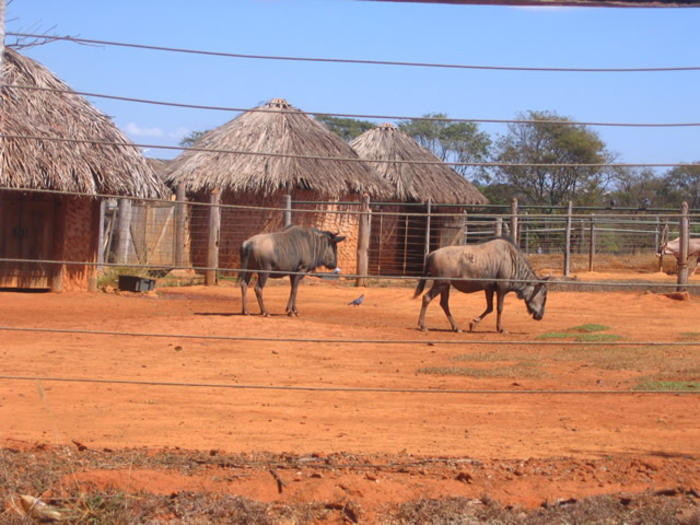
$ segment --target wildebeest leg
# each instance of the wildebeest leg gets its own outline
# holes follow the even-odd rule
[[[242,299],[242,315],[248,315],[247,303],[246,299],[247,293],[247,288],[249,284],[252,277],[252,272],[247,272],[242,275],[240,279],[240,283]]]
[[[470,324],[469,331],[473,331],[480,321],[490,313],[493,311],[493,298],[494,290],[490,289],[486,289],[485,293],[487,305],[485,311],[480,315],[472,320]]]
[[[291,288],[290,295],[286,309],[286,313],[290,316],[294,315],[298,316],[298,312],[296,306],[296,298],[297,290],[299,282],[303,279],[304,275],[302,274],[291,274],[290,277],[290,282]]]
[[[420,330],[424,331],[426,330],[424,320],[426,311],[429,305],[433,298],[441,292],[443,287],[445,283],[434,282],[434,283],[430,290],[423,295],[422,302],[422,306],[419,317],[418,326]],[[450,283],[447,283],[448,288]]]
[[[458,327],[454,319],[451,314],[449,307],[449,301],[450,285],[444,287],[441,293],[441,297],[440,304],[448,319],[454,332],[459,332],[461,331]]]
[[[496,292],[497,298],[497,332],[502,333],[505,331],[502,327],[501,321],[501,317],[503,309],[505,293],[498,291]]]
[[[255,291],[258,303],[261,311],[261,315],[266,316],[270,316],[266,309],[264,305],[262,292],[268,278],[269,273],[265,272],[258,272],[258,279],[255,287]]]

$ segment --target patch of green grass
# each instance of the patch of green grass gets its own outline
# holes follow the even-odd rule
[[[685,392],[700,392],[700,381],[686,381],[642,380],[633,387],[633,390],[642,391],[654,391],[659,390]]]
[[[700,332],[683,332],[679,334],[678,339],[680,341],[691,341],[700,340]]]
[[[542,340],[553,339],[564,339],[572,337],[572,335],[568,333],[556,332],[546,332],[548,333],[541,334],[536,337],[536,339]]]
[[[512,378],[516,377],[537,378],[541,378],[546,377],[546,374],[538,368],[539,364],[532,362],[520,362],[511,366],[504,366],[489,368],[459,367],[426,367],[418,369],[417,372],[423,374],[446,376],[461,376],[479,378],[490,378],[503,377]]]
[[[585,333],[575,337],[574,340],[580,342],[607,342],[618,341],[623,337],[615,334],[589,333]]]
[[[605,331],[611,328],[608,326],[592,323],[588,323],[586,324],[580,325],[567,329],[568,332],[580,332],[589,333]]]

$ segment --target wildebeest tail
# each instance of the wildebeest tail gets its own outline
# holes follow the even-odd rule
[[[424,259],[423,271],[423,275],[419,280],[416,287],[414,294],[414,298],[418,297],[424,290],[427,281],[429,276],[428,270],[430,261],[432,254],[428,254]]]
[[[250,255],[250,245],[246,240],[241,246],[239,250],[240,260],[240,264],[239,279],[244,279],[247,275],[248,260]]]

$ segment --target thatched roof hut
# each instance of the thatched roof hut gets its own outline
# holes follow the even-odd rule
[[[39,63],[10,49],[5,49],[2,65],[2,114],[0,130],[5,137],[2,141],[2,157],[0,167],[0,186],[41,190],[45,189],[83,193],[90,195],[102,193],[148,198],[162,196],[166,191],[139,151],[107,116],[100,112],[79,95],[67,93],[71,88]],[[34,140],[12,136],[58,138],[71,140]],[[110,144],[96,144],[90,141],[100,141]],[[20,86],[37,89],[22,89],[12,86]]]
[[[196,144],[196,148],[209,151],[190,150],[183,153],[170,165],[167,180],[173,186],[184,180],[188,192],[194,193],[216,189],[223,193],[269,195],[282,191],[290,193],[297,189],[308,190],[322,197],[336,197],[352,193],[368,193],[373,196],[386,196],[390,190],[344,141],[320,123],[281,98],[276,98],[261,106],[246,112],[223,125],[206,133]],[[329,158],[350,160],[325,160]]]
[[[0,120],[0,243],[0,286],[61,290],[67,288],[96,289],[95,264],[102,253],[104,218],[101,195],[115,195],[142,199],[162,197],[169,193],[137,149],[109,118],[96,109],[43,66],[11,49],[5,49],[2,63],[2,100]]]
[[[440,163],[440,159],[427,149],[419,145],[415,140],[392,124],[386,123],[378,127],[365,132],[350,143],[361,158],[369,160],[374,170],[394,188],[393,199],[402,202],[426,202],[430,199],[433,203],[456,204],[487,204],[487,198],[472,184],[446,164]],[[410,162],[371,162],[371,160],[392,161],[408,161]],[[425,162],[430,164],[413,164],[409,161]]]

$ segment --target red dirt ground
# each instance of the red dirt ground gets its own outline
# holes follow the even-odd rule
[[[507,296],[503,321],[507,334],[495,334],[495,314],[483,320],[477,333],[452,333],[436,299],[428,311],[426,334],[415,329],[421,301],[412,299],[411,288],[367,288],[362,306],[347,306],[361,291],[343,284],[308,278],[298,292],[299,318],[282,315],[288,292],[287,285],[266,287],[265,298],[273,317],[241,316],[238,286],[160,288],[154,293],[0,293],[0,326],[162,334],[156,337],[0,330],[0,446],[30,449],[38,444],[63,446],[77,441],[90,449],[165,448],[221,454],[287,454],[296,457],[295,468],[277,472],[287,484],[281,495],[268,468],[247,468],[244,475],[216,475],[216,467],[193,475],[153,469],[93,470],[74,474],[80,481],[165,494],[180,490],[204,490],[238,494],[260,501],[326,501],[351,496],[368,508],[428,497],[479,497],[485,494],[503,503],[534,507],[546,500],[680,487],[700,491],[700,397],[695,394],[630,393],[638,378],[655,371],[631,366],[598,367],[588,362],[585,347],[577,357],[560,357],[568,346],[536,337],[587,323],[603,324],[626,341],[679,342],[679,334],[700,333],[700,299],[695,295],[680,301],[662,294],[638,292],[550,292],[544,320],[535,322],[514,294]],[[462,328],[485,307],[483,295],[452,292],[451,308]],[[418,371],[427,367],[509,368],[513,370],[484,376],[426,374]],[[700,371],[699,346],[659,346],[659,363],[673,361],[677,353],[694,351],[690,370]],[[400,341],[393,344],[378,343],[259,341],[235,339],[243,337]],[[56,381],[48,378],[119,380],[162,384],[130,384]],[[343,468],[339,457],[365,462],[365,468]],[[621,275],[593,274],[584,278],[629,279]],[[324,459],[335,467],[325,471],[316,464]],[[480,357],[473,362],[454,358],[467,355]],[[258,309],[252,292],[249,297],[253,313]],[[192,383],[199,386],[175,386],[162,383]],[[674,280],[656,273],[654,279]],[[270,387],[299,387],[290,391]],[[7,379],[11,376],[45,379]]]

